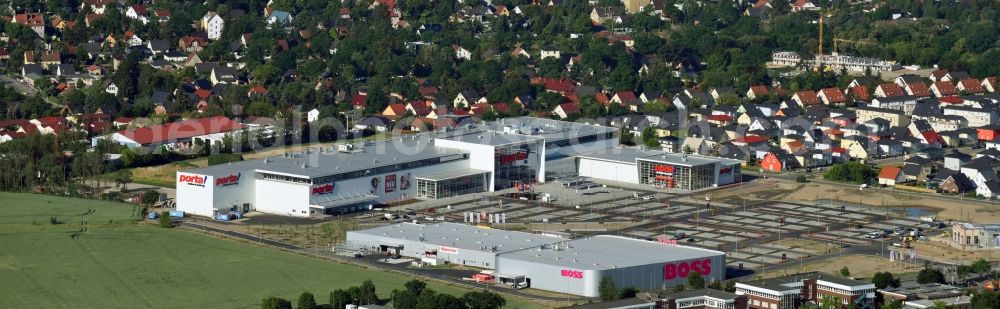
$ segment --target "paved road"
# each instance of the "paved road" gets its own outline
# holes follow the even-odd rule
[[[7,86],[12,88],[23,95],[28,96],[33,96],[37,91],[36,89],[27,84],[22,81],[7,75],[0,75],[0,82]]]

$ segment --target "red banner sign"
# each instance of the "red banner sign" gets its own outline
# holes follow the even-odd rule
[[[724,167],[726,168],[721,168],[719,172],[720,175],[726,175],[731,173],[732,171],[732,167]]]
[[[451,254],[456,254],[458,253],[458,249],[456,248],[443,246],[439,246],[438,253]]]
[[[506,165],[514,163],[520,161],[527,160],[528,156],[527,152],[522,150],[511,154],[497,154],[497,159],[500,165]]]
[[[315,186],[311,188],[311,194],[314,195],[319,195],[324,194],[331,193],[335,190],[335,185],[332,183],[323,185],[317,186]]]
[[[663,280],[672,280],[676,278],[686,278],[693,271],[705,276],[709,276],[712,271],[711,259],[706,259],[699,261],[684,262],[674,263],[668,263],[663,266]]]
[[[677,240],[664,237],[660,237],[662,238],[657,238],[657,242],[662,244],[669,245],[677,245]]]
[[[571,270],[570,270],[565,269],[561,270],[561,276],[564,277],[570,278],[581,279],[583,278],[583,273],[584,272]]]
[[[387,193],[394,192],[396,188],[396,175],[394,174],[392,175],[386,175],[384,178],[384,191]]]
[[[673,174],[675,170],[674,166],[668,165],[657,165],[655,166],[654,167],[654,171],[658,173],[662,173]]]

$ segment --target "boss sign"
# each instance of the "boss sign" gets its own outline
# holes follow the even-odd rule
[[[584,272],[571,270],[570,270],[565,269],[561,270],[561,276],[564,277],[570,278],[581,279],[583,278],[583,273]]]
[[[668,263],[663,266],[663,276],[664,280],[672,280],[676,278],[686,278],[692,271],[698,273],[703,276],[707,276],[711,274],[712,268],[710,259],[705,259],[700,261],[696,261],[673,263]]]

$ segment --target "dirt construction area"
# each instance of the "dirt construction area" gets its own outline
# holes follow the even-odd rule
[[[856,188],[837,186],[821,183],[797,183],[785,180],[769,179],[759,179],[742,186],[735,186],[730,189],[713,192],[713,199],[734,204],[738,204],[742,201],[749,203],[765,200],[779,200],[788,202],[813,203],[822,200],[830,200],[846,203],[876,207],[899,208],[903,207],[918,208],[930,208],[931,212],[936,212],[937,220],[952,220],[975,223],[993,223],[1000,222],[1000,204],[995,207],[988,204],[958,200],[947,200],[921,197],[913,194],[887,189],[876,189],[872,188],[863,190]]]
[[[910,263],[891,262],[887,259],[875,256],[863,255],[846,255],[841,257],[836,258],[816,263],[805,264],[800,267],[787,268],[780,270],[761,273],[758,277],[765,278],[769,278],[792,274],[798,272],[810,272],[815,271],[836,274],[844,267],[848,267],[851,277],[860,277],[871,278],[876,272],[885,271],[889,271],[897,275],[902,273],[917,272],[924,266]]]

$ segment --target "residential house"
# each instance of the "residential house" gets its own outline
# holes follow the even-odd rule
[[[458,93],[452,103],[452,106],[456,108],[460,108],[472,106],[473,104],[480,103],[486,103],[487,101],[485,97],[479,95],[477,91],[473,90],[469,90]]]
[[[908,126],[910,122],[910,116],[901,111],[889,109],[868,107],[856,107],[857,123],[864,123],[876,119],[883,119],[889,122],[889,126]]]
[[[917,82],[915,83],[911,83],[905,86],[905,90],[908,95],[922,98],[934,96],[930,89],[925,83],[921,82]]]
[[[452,48],[455,54],[456,59],[470,60],[471,58],[471,52],[468,50],[458,45],[452,45]]]
[[[939,185],[939,190],[950,193],[957,194],[963,194],[971,191],[975,189],[974,183],[965,175],[961,173],[952,173],[943,180]]]
[[[84,0],[81,4],[81,9],[89,6],[90,12],[97,14],[104,15],[108,7],[109,6],[114,4],[116,2],[113,0]]]
[[[823,103],[827,105],[836,104],[846,104],[847,100],[845,95],[839,88],[833,87],[825,88],[820,91],[818,95],[819,99],[821,99]]]
[[[784,171],[791,170],[799,167],[799,161],[783,150],[773,150],[767,153],[759,163],[760,166],[764,171],[776,173],[780,173]]]
[[[967,78],[969,79],[964,79],[959,81],[957,85],[957,89],[967,94],[981,94],[986,91],[983,86],[981,82],[975,79]]]
[[[878,177],[878,181],[880,185],[887,186],[894,186],[898,183],[902,183],[907,180],[906,176],[902,171],[901,167],[891,166],[886,166],[881,169]]]
[[[210,78],[212,85],[223,84],[239,84],[239,78],[237,70],[234,68],[226,66],[217,66],[212,69],[211,73]]]
[[[130,19],[137,20],[144,24],[148,23],[149,19],[148,18],[149,13],[145,5],[141,4],[134,4],[129,6],[126,12],[125,11],[125,16]]]
[[[591,12],[590,16],[591,22],[595,25],[599,25],[603,24],[608,21],[613,21],[620,20],[624,16],[624,12],[623,8],[619,7],[595,7]]]
[[[22,13],[20,14],[15,14],[11,20],[14,23],[19,24],[26,27],[30,29],[34,32],[40,37],[45,37],[45,25],[44,16],[40,13]]]
[[[548,44],[540,48],[540,55],[539,60],[543,60],[547,58],[551,58],[560,59],[561,57],[561,53],[559,49],[553,45]]]
[[[288,12],[280,10],[272,10],[271,12],[265,19],[269,27],[275,26],[283,28],[291,25],[293,21],[292,15]]]
[[[354,129],[365,130],[369,130],[377,132],[387,132],[391,126],[392,121],[387,118],[376,115],[371,116],[367,116],[361,119],[354,124]]]
[[[571,115],[579,113],[579,108],[578,104],[574,103],[564,103],[559,105],[553,110],[553,114],[557,115],[561,119],[566,119]]]
[[[894,97],[901,96],[905,95],[905,91],[898,84],[892,83],[884,83],[877,86],[874,93],[875,97],[885,98],[890,97]]]
[[[954,83],[962,80],[970,78],[970,76],[967,72],[963,71],[957,71],[953,72],[949,71],[941,78],[941,81],[949,81]]]
[[[958,94],[958,90],[952,82],[946,81],[940,81],[932,84],[930,90],[934,95],[934,96],[939,98],[949,96],[953,96]]]
[[[383,116],[389,119],[395,120],[399,119],[404,116],[407,110],[404,104],[398,103],[393,104],[389,104],[386,108],[381,114]]]
[[[202,17],[200,25],[203,30],[207,32],[207,38],[210,40],[219,40],[222,36],[225,25],[224,19],[214,11],[209,11]]]
[[[991,126],[997,124],[997,111],[993,109],[986,109],[961,106],[946,106],[942,108],[943,115],[956,115],[965,118],[969,127],[978,127]]]
[[[763,100],[768,98],[769,92],[767,86],[763,85],[758,85],[754,86],[751,86],[748,90],[745,96],[751,100]]]
[[[992,76],[984,78],[981,84],[984,90],[989,91],[987,92],[993,93],[997,92],[998,89],[1000,89],[1000,79],[996,76]]]

